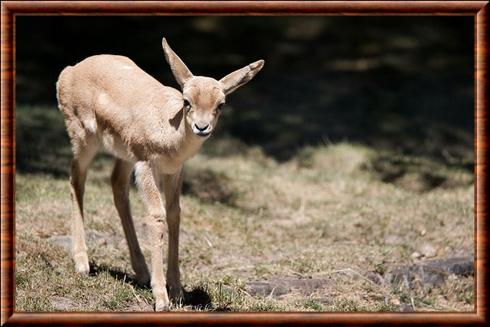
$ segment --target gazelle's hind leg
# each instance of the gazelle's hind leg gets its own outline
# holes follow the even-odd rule
[[[89,136],[83,141],[77,141],[80,139],[72,139],[73,151],[74,156],[71,166],[70,184],[72,203],[72,253],[75,266],[77,272],[88,274],[90,270],[85,240],[84,225],[83,200],[85,184],[87,174],[87,170],[98,149],[98,142],[95,136]]]
[[[148,285],[150,281],[150,275],[144,257],[140,248],[134,226],[133,220],[131,215],[129,199],[129,186],[130,176],[133,166],[131,163],[118,159],[115,164],[111,178],[112,187],[115,205],[119,214],[130,252],[131,263],[136,275],[137,282],[142,286]]]

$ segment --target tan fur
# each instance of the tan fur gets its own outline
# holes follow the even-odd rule
[[[99,149],[104,149],[117,158],[111,179],[115,204],[122,223],[130,252],[132,265],[139,283],[144,285],[151,281],[156,311],[167,310],[170,305],[166,287],[168,283],[171,298],[178,301],[182,298],[178,260],[178,242],[180,218],[179,196],[182,179],[182,169],[184,162],[195,154],[215,128],[220,114],[219,105],[224,103],[225,96],[252,79],[264,65],[262,59],[228,75],[219,81],[208,77],[194,76],[163,38],[162,44],[166,58],[176,79],[182,88],[182,92],[163,85],[141,69],[129,58],[112,55],[99,55],[90,57],[75,65],[67,67],[61,72],[56,86],[59,108],[64,113],[66,128],[72,144],[73,158],[71,169],[70,182],[73,207],[72,212],[73,257],[77,272],[89,273],[89,265],[84,234],[83,196],[87,170],[91,161]],[[151,244],[151,278],[137,239],[130,211],[128,185],[133,166],[138,187],[147,209]],[[162,247],[165,220],[167,221],[169,236],[167,283],[164,277]],[[159,189],[160,181],[163,182],[164,203]]]

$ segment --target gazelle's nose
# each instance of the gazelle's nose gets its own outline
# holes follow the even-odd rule
[[[209,124],[204,125],[200,126],[198,124],[194,124],[196,129],[200,131],[201,132],[205,131],[208,128]]]

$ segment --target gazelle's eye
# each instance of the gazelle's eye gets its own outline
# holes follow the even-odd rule
[[[221,103],[217,106],[217,110],[219,111],[222,111],[225,105],[225,103]]]
[[[191,109],[191,105],[187,99],[184,99],[184,108],[187,112]]]

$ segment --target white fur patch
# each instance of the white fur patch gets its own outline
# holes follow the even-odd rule
[[[107,133],[104,133],[102,136],[102,141],[104,148],[111,152],[114,152],[112,151],[114,148],[114,138],[111,134]]]
[[[140,187],[141,179],[141,171],[145,164],[146,163],[140,162],[136,162],[136,163],[134,166],[135,181],[138,187]]]
[[[89,119],[84,122],[84,124],[86,129],[93,134],[96,134],[97,130],[97,123],[95,119]]]
[[[104,106],[108,105],[110,101],[110,97],[106,93],[102,92],[98,95],[97,100],[98,105],[103,106]]]

